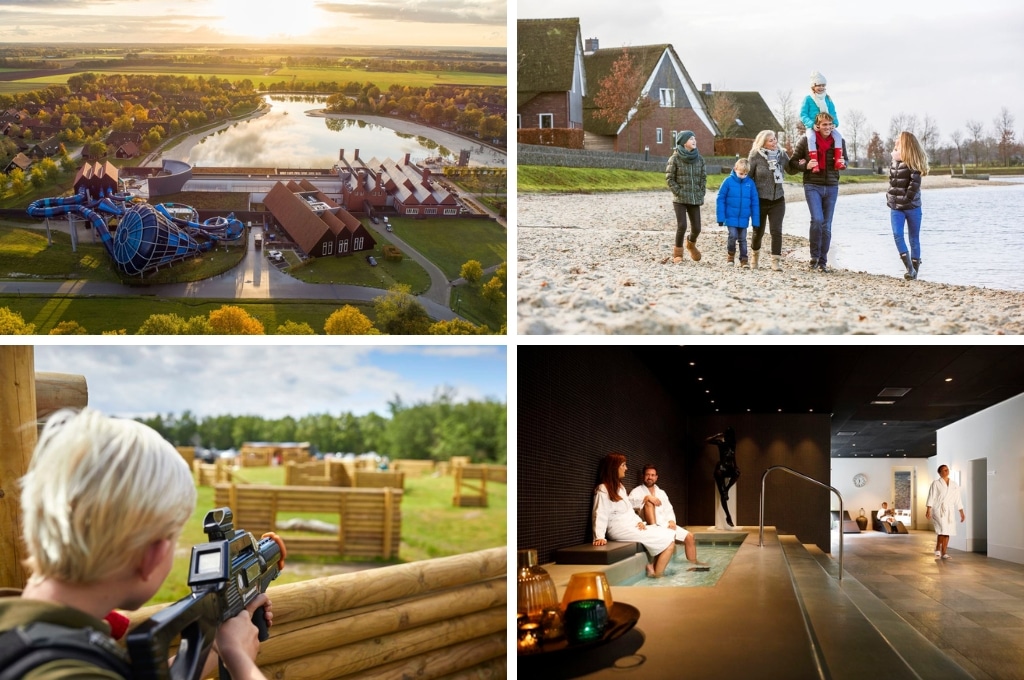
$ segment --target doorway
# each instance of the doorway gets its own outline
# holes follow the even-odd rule
[[[969,519],[969,529],[967,537],[967,551],[976,553],[987,554],[987,504],[988,490],[987,458],[970,460],[969,502],[970,506],[966,508]]]

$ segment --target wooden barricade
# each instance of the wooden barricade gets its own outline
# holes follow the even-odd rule
[[[314,486],[347,487],[355,486],[346,465],[335,459],[329,459],[306,463],[299,463],[291,462],[286,464],[284,485],[289,486]]]
[[[401,471],[406,473],[410,476],[420,477],[434,472],[435,468],[435,463],[431,460],[409,459],[398,459],[391,462],[390,469],[397,471]]]
[[[355,481],[354,486],[358,488],[381,488],[388,487],[404,489],[404,479],[405,473],[400,471],[369,471],[357,470],[355,476]]]
[[[270,447],[244,447],[239,452],[238,461],[239,467],[267,467],[271,465],[274,450]]]
[[[451,469],[452,469],[466,465],[470,465],[471,461],[470,457],[466,456],[452,456],[449,461]]]
[[[398,555],[401,532],[401,510],[402,490],[389,488],[375,489],[256,485],[233,485],[219,484],[215,487],[214,506],[228,506],[232,509],[235,527],[244,529],[258,536],[270,531],[277,531],[278,513],[316,513],[338,515],[338,533],[334,536],[290,536],[282,532],[290,554],[316,556],[342,556],[363,559],[390,559]]]
[[[423,680],[460,675],[464,677],[506,677],[506,575],[507,548],[495,548],[483,551],[392,566],[271,587],[268,592],[273,603],[274,623],[270,638],[262,644],[256,661],[266,677],[293,680],[329,680],[363,678],[417,678]],[[145,608],[130,614],[133,625],[151,616],[163,606]]]
[[[191,446],[175,446],[176,449],[190,468],[192,468],[195,457],[195,447]]]
[[[233,465],[230,461],[223,459],[218,459],[213,463],[206,463],[201,459],[193,459],[192,466],[194,480],[197,486],[215,486],[216,484],[229,483],[237,481],[233,470]]]
[[[325,458],[326,473],[331,479],[331,486],[342,487],[349,487],[353,486],[353,481],[356,469],[353,461],[346,460],[335,458]]]
[[[488,507],[486,487],[488,480],[496,482],[506,483],[507,477],[507,467],[482,464],[465,464],[453,467],[455,490],[453,498],[453,505],[459,507]]]

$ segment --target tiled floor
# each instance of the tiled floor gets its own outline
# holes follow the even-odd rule
[[[1024,566],[975,554],[950,550],[951,560],[934,559],[934,533],[913,531],[906,535],[888,535],[877,532],[845,535],[845,569],[959,665],[980,680],[1005,680],[1024,679]]]

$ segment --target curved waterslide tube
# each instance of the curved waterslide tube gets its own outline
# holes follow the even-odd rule
[[[132,275],[145,273],[164,265],[212,248],[216,239],[202,244],[170,219],[158,213],[148,204],[131,205],[123,209],[113,201],[127,202],[131,197],[109,192],[98,201],[88,202],[83,192],[71,197],[41,199],[31,203],[27,210],[30,216],[40,218],[55,217],[74,213],[89,221],[121,272]],[[117,229],[111,235],[101,211],[122,216]]]
[[[217,217],[209,218],[201,223],[172,216],[163,204],[156,204],[155,210],[178,225],[185,228],[219,240],[233,241],[240,238],[244,230],[242,222],[235,217],[233,212],[226,217]]]

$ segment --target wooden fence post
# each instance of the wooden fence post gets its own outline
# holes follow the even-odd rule
[[[37,421],[33,346],[0,346],[0,587],[23,588],[28,578],[22,563],[26,555],[21,538],[20,479],[27,471],[37,439],[36,423]]]

